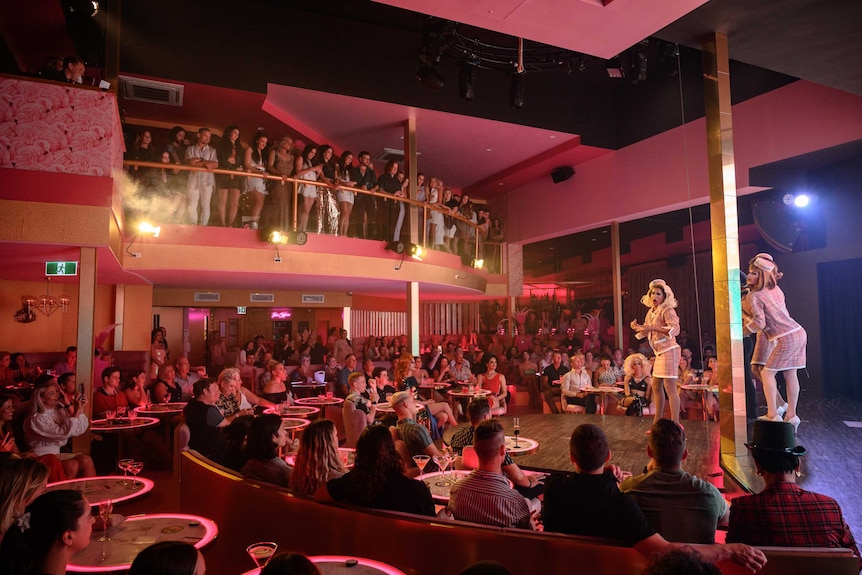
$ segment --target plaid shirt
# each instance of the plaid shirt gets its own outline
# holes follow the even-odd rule
[[[841,547],[850,549],[859,557],[857,545],[836,501],[827,496],[803,490],[796,484],[783,482],[769,485],[760,493],[735,499],[732,504],[728,531],[726,539],[727,543],[738,542],[755,545],[801,547]]]

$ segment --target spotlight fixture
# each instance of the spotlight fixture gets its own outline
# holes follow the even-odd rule
[[[621,58],[618,56],[612,58],[607,62],[606,67],[607,72],[609,77],[614,78],[625,78],[625,71],[621,63]]]
[[[466,100],[472,100],[474,97],[474,85],[476,73],[476,67],[471,63],[465,60],[461,65],[459,75],[459,85],[460,97]]]
[[[484,265],[484,259],[480,258],[477,258],[472,260],[471,265],[474,269],[483,269]]]
[[[435,92],[439,92],[445,84],[445,78],[437,72],[433,66],[427,65],[423,65],[418,69],[417,78],[423,86]]]
[[[293,244],[301,246],[307,244],[307,233],[303,231],[293,232],[289,232],[281,230],[271,230],[268,232],[261,230],[261,240],[277,246],[278,245]]]
[[[283,245],[288,243],[288,235],[280,230],[273,230],[269,235],[268,241],[272,244],[279,245]]]
[[[516,72],[512,74],[510,88],[510,103],[513,108],[520,109],[524,106],[524,74]]]
[[[158,238],[161,230],[160,226],[154,226],[148,222],[139,222],[137,229],[138,233],[150,235],[155,238]]]
[[[401,241],[393,241],[387,243],[387,249],[403,256],[408,255],[413,259],[418,261],[422,261],[424,256],[424,249],[418,245]]]
[[[805,208],[816,202],[818,198],[816,194],[801,193],[797,194],[786,193],[782,198],[783,203],[786,205],[792,205],[798,208]]]

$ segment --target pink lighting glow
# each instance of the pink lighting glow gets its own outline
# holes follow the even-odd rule
[[[271,319],[287,319],[291,317],[292,313],[290,310],[272,310],[271,313]]]

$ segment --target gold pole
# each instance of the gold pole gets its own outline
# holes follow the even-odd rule
[[[739,237],[737,217],[737,201],[734,157],[728,48],[727,35],[716,33],[703,40],[703,59],[711,219],[712,253],[715,302],[716,338],[719,371],[721,420],[720,424],[722,462],[729,461],[733,465],[737,456],[746,455],[747,426],[743,367],[744,355],[743,350],[740,287]]]

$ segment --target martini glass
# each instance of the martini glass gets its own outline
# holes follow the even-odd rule
[[[413,455],[413,459],[420,471],[420,475],[424,473],[425,468],[431,457],[427,455],[419,455]]]
[[[278,547],[277,543],[273,542],[258,542],[252,544],[247,547],[246,551],[258,567],[262,568],[266,566],[271,558],[275,553]]]

